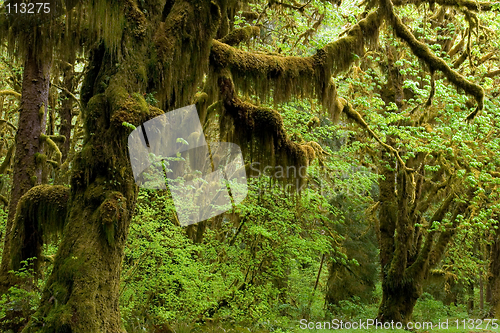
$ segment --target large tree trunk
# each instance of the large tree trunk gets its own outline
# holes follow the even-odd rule
[[[49,89],[51,60],[47,58],[39,59],[35,50],[30,48],[27,53],[24,68],[21,103],[18,125],[13,172],[13,183],[8,211],[8,216],[0,274],[0,291],[5,292],[13,282],[9,273],[10,268],[10,253],[12,230],[17,205],[21,196],[34,186],[40,184],[42,167],[35,157],[43,152],[43,145],[41,137],[45,131]]]
[[[110,85],[110,90],[92,97],[86,106],[85,119],[89,133],[81,153],[75,159],[72,173],[69,211],[62,241],[59,247],[53,270],[44,290],[40,307],[24,332],[123,332],[118,304],[120,279],[120,268],[129,225],[135,205],[137,191],[131,171],[127,153],[127,129],[120,124],[129,119],[117,119],[121,112],[130,112],[132,117],[137,116],[132,110],[119,107],[128,102],[133,109],[138,102],[129,97],[128,93],[124,93],[120,85],[125,81],[114,76]],[[95,80],[95,74],[113,67],[110,54],[101,49],[94,53],[86,85]],[[149,115],[149,110],[138,110],[146,112],[143,116]]]
[[[428,276],[430,269],[439,263],[448,244],[455,232],[458,222],[457,216],[464,213],[468,205],[467,200],[454,204],[455,192],[451,191],[434,212],[429,222],[441,222],[450,211],[452,227],[440,232],[435,229],[427,232],[423,241],[420,233],[415,224],[420,222],[419,215],[414,213],[425,209],[428,200],[417,206],[420,193],[419,185],[413,183],[410,176],[400,165],[396,166],[391,157],[383,157],[388,166],[382,166],[382,177],[379,182],[380,193],[379,230],[378,236],[379,240],[383,298],[379,308],[377,319],[383,322],[400,322],[404,324],[411,320],[413,309],[422,292],[422,286]],[[408,159],[407,166],[413,167],[419,163],[418,159]],[[433,198],[433,191],[429,191],[429,198]],[[469,200],[472,196],[473,191],[468,191]],[[412,193],[415,193],[412,201]],[[388,142],[392,141],[389,136]]]
[[[378,320],[384,322],[391,322],[393,319],[396,324],[396,322],[407,323],[410,319],[415,305],[422,292],[421,288],[419,288],[419,284],[412,281],[399,285],[391,284],[394,282],[386,279],[382,285],[383,293],[382,301],[379,307],[379,311]]]
[[[112,51],[102,45],[94,50],[81,91],[86,133],[84,146],[73,162],[68,216],[63,238],[56,255],[54,267],[43,292],[40,307],[23,332],[52,332],[111,333],[124,332],[119,309],[119,291],[121,264],[130,222],[134,211],[137,192],[127,151],[127,140],[130,130],[121,124],[127,122],[138,126],[143,122],[164,112],[147,104],[142,96],[152,81],[146,77],[146,65],[151,58],[157,59],[163,70],[163,81],[154,83],[154,89],[160,89],[166,106],[185,106],[191,102],[207,67],[211,39],[217,29],[220,15],[217,4],[206,1],[180,1],[175,2],[166,17],[166,21],[160,23],[156,17],[146,17],[134,2],[128,2],[125,9],[127,24],[122,41],[123,56],[120,60]],[[162,15],[162,8],[148,8],[147,13]],[[147,33],[155,33],[154,38]]]

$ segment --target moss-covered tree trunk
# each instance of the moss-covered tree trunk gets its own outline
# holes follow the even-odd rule
[[[28,48],[24,64],[21,104],[19,114],[18,129],[16,135],[16,144],[13,171],[13,182],[8,211],[8,216],[0,274],[0,287],[4,291],[11,285],[12,281],[8,272],[10,268],[10,253],[12,228],[18,202],[22,195],[34,186],[40,183],[42,168],[40,161],[37,157],[43,150],[42,135],[45,131],[49,89],[51,59],[46,57],[41,59],[33,48]]]
[[[392,162],[392,158],[383,157],[387,164],[382,167],[382,177],[379,182],[380,194],[379,227],[379,241],[383,296],[379,309],[377,320],[384,322],[398,322],[405,324],[410,321],[415,304],[422,293],[422,287],[429,274],[429,270],[439,263],[448,244],[455,232],[458,221],[457,216],[464,213],[468,206],[468,201],[471,197],[471,191],[468,192],[469,197],[458,202],[454,200],[457,196],[453,190],[442,200],[430,219],[430,223],[441,223],[446,215],[450,218],[451,226],[443,231],[435,229],[423,233],[418,225],[422,222],[420,212],[425,210],[434,197],[432,190],[426,201],[420,201],[420,182],[412,182],[411,174]],[[418,158],[413,160],[409,158],[407,166],[414,167],[418,162]],[[416,194],[411,195],[416,188]]]
[[[54,267],[42,294],[41,305],[23,332],[52,332],[111,333],[124,332],[119,309],[119,293],[121,265],[129,227],[134,210],[138,188],[135,184],[128,155],[127,140],[130,130],[121,124],[127,122],[138,126],[143,122],[164,112],[147,104],[142,95],[154,88],[163,99],[163,104],[169,108],[188,105],[192,102],[207,66],[211,40],[216,31],[220,14],[218,5],[209,1],[179,1],[162,8],[158,2],[149,2],[147,8],[140,8],[135,1],[126,1],[124,9],[126,24],[117,50],[102,44],[93,50],[87,73],[82,88],[83,117],[86,135],[82,151],[74,158],[71,181],[71,191],[68,207],[67,223],[55,260]],[[162,70],[161,78],[155,76],[156,70]],[[165,22],[160,20],[163,12]]]

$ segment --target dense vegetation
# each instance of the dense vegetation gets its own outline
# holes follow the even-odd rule
[[[377,320],[382,323],[457,322],[454,332],[470,332],[469,319],[500,319],[500,242],[498,237],[500,165],[499,89],[499,4],[466,0],[383,0],[355,2],[338,1],[140,0],[52,1],[28,14],[29,1],[6,0],[0,3],[0,229],[3,240],[0,271],[0,330],[7,332],[293,332],[304,331],[304,322]],[[247,198],[219,216],[181,227],[170,191],[136,186],[127,147],[129,133],[160,114],[195,103],[207,142],[222,141],[238,143],[243,153],[248,183]],[[191,163],[190,157],[178,155],[179,163]]]

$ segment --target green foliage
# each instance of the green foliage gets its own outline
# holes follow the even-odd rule
[[[10,273],[14,275],[19,282],[20,283],[10,287],[8,291],[0,296],[0,317],[2,321],[1,327],[22,327],[34,312],[40,300],[41,288],[43,285],[40,280],[35,279],[35,274],[33,268],[33,258],[21,262],[21,268],[17,271],[11,271]]]
[[[441,301],[435,300],[429,293],[424,293],[419,299],[416,304],[413,316],[413,320],[421,322],[427,321],[431,321],[436,323],[444,319],[456,320],[457,319],[468,319],[469,317],[464,305],[457,306],[453,305],[445,306]]]

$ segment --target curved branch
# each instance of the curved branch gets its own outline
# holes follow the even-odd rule
[[[32,188],[21,197],[18,204],[11,234],[11,268],[15,270],[19,269],[21,261],[36,257],[34,264],[35,273],[38,269],[42,245],[50,242],[62,232],[66,220],[67,204],[70,193],[70,189],[64,186],[54,185],[41,185]]]
[[[12,96],[17,98],[18,99],[22,98],[21,97],[21,94],[13,90],[1,90],[0,92],[0,96]]]
[[[11,145],[7,151],[7,153],[4,160],[0,166],[0,174],[5,174],[6,170],[10,167],[12,160],[12,158],[14,154],[15,144],[11,144]]]
[[[58,89],[62,90],[63,91],[69,96],[77,103],[80,110],[83,110],[81,103],[79,98],[78,98],[66,88],[58,85],[54,83],[51,84]]]
[[[221,75],[218,80],[224,105],[225,113],[221,120],[221,132],[225,134],[229,134],[232,142],[241,143],[242,151],[252,154],[257,153],[260,160],[271,165],[290,166],[295,166],[300,170],[301,167],[307,167],[314,158],[320,158],[324,153],[320,145],[315,142],[300,144],[289,139],[286,133],[281,115],[276,111],[270,109],[257,106],[251,104],[240,100],[236,95],[233,84],[230,78]],[[228,129],[227,121],[229,116],[234,129]],[[250,141],[250,151],[248,151],[247,146]],[[303,176],[299,170],[299,179]]]
[[[17,131],[17,127],[12,123],[9,121],[4,119],[0,119],[0,124],[4,123],[11,127],[14,131]]]
[[[385,8],[385,13],[390,23],[393,27],[397,36],[405,41],[416,56],[426,62],[432,70],[438,70],[442,72],[450,82],[452,82],[457,88],[461,88],[467,93],[471,95],[476,99],[477,105],[476,109],[466,117],[467,120],[471,120],[475,117],[477,113],[483,109],[484,90],[480,86],[469,81],[463,76],[450,68],[442,58],[438,57],[431,51],[427,45],[417,40],[411,32],[396,14],[391,0],[383,0],[381,5]]]

